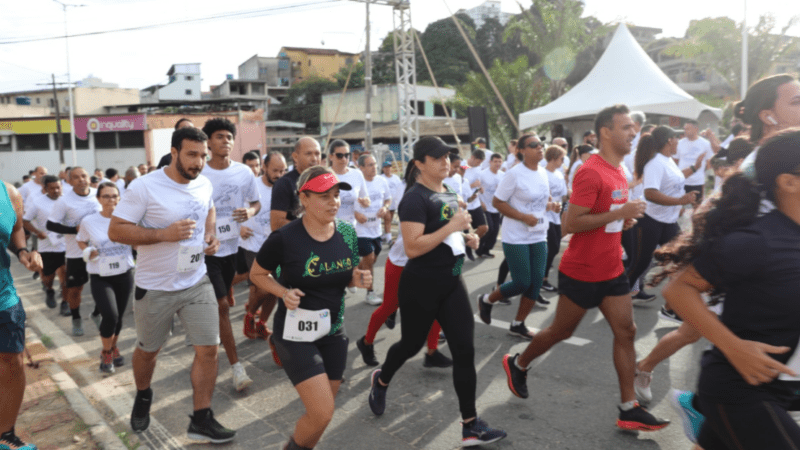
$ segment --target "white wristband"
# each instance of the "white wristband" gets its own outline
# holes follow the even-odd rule
[[[93,251],[97,251],[95,247],[89,246],[83,250],[82,259],[87,263],[91,261],[93,261],[98,259],[98,257],[95,257],[94,260],[91,259],[90,256]]]

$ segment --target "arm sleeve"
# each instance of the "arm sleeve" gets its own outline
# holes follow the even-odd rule
[[[643,179],[643,189],[652,189],[661,190],[661,184],[664,171],[663,166],[653,159],[647,163],[644,168]]]
[[[144,217],[148,203],[147,199],[144,193],[143,179],[135,179],[129,186],[120,202],[113,212],[113,216],[134,224],[139,224]]]
[[[288,212],[291,208],[291,197],[293,194],[290,190],[290,183],[288,179],[282,177],[276,183],[272,191],[271,198],[271,205],[270,207],[272,211],[277,211]]]
[[[706,250],[701,253],[692,263],[696,271],[706,280],[717,288],[727,290],[731,285],[740,283],[754,275],[764,266],[767,246],[762,234],[746,230],[732,233],[714,243]],[[741,255],[748,255],[746,258]]]
[[[398,208],[398,217],[401,222],[414,222],[423,224],[427,223],[427,216],[426,212],[427,208],[421,195],[417,193],[407,193]]]
[[[283,249],[282,228],[271,233],[270,235],[257,253],[256,260],[261,267],[272,272],[276,270],[283,260]]]
[[[494,197],[504,202],[508,202],[515,190],[516,186],[516,176],[517,172],[509,172],[501,179],[495,192]]]
[[[47,230],[60,234],[77,234],[78,230],[77,227],[71,227],[65,226],[59,223],[48,220],[46,226]]]
[[[601,189],[602,181],[599,174],[593,169],[582,167],[582,169],[575,172],[573,184],[573,192],[570,199],[570,203],[580,206],[592,208],[596,202]]]

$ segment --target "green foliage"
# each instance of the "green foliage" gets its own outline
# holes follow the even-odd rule
[[[306,123],[307,128],[313,133],[318,131],[320,126],[320,110],[322,94],[326,92],[339,90],[339,86],[337,82],[322,78],[314,77],[295,84],[288,90],[287,95],[281,105],[273,109],[270,113],[273,120],[282,120]]]
[[[480,70],[451,16],[431,23],[419,37],[439,86],[456,86],[466,82],[467,74],[472,70]],[[471,18],[464,14],[458,14],[456,17],[472,42],[475,46],[475,25]],[[421,82],[431,80],[420,53],[416,57],[417,63],[417,80]]]

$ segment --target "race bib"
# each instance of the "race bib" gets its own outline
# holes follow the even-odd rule
[[[462,255],[466,253],[466,248],[464,239],[461,232],[453,232],[442,242],[447,245],[452,249],[454,256]]]
[[[547,231],[549,225],[547,220],[543,217],[537,217],[538,223],[537,221],[537,225],[533,226],[528,226],[528,231],[532,233],[537,233],[543,231]]]
[[[51,232],[47,232],[48,238],[48,240],[52,246],[60,246],[65,244],[65,240],[63,235]]]
[[[234,221],[232,217],[218,217],[216,221],[216,236],[219,241],[224,241],[238,238],[240,229],[239,223]]]
[[[99,257],[99,274],[103,277],[118,275],[125,272],[128,268],[126,260],[127,255],[117,255],[115,256]]]
[[[179,248],[176,268],[178,272],[190,272],[199,268],[204,261],[203,245],[191,246],[185,246],[181,245]]]
[[[611,222],[606,225],[605,230],[606,233],[615,233],[623,231],[624,219],[621,219],[616,221]],[[609,211],[614,211],[622,208],[624,204],[612,204]]]
[[[790,358],[785,365],[800,375],[800,350],[800,342],[794,353]],[[785,374],[781,373],[778,377],[778,379],[786,381],[800,381],[800,376],[792,376]]]
[[[287,310],[284,326],[283,339],[298,342],[313,342],[329,334],[331,327],[330,311],[325,309],[314,311],[297,308],[293,310]]]

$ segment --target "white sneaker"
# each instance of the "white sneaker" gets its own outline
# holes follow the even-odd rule
[[[351,287],[349,286],[346,288],[349,293],[355,294],[357,292],[358,288],[354,286]]]
[[[249,378],[244,368],[239,362],[231,367],[233,375],[233,382],[235,390],[239,392],[243,390],[251,384],[252,384],[253,380]]]
[[[650,387],[652,379],[652,372],[643,372],[636,369],[636,372],[634,382],[635,393],[638,400],[644,404],[652,402],[652,393]]]
[[[375,306],[383,304],[382,303],[382,299],[373,291],[367,291],[366,298],[365,302],[369,305]]]

